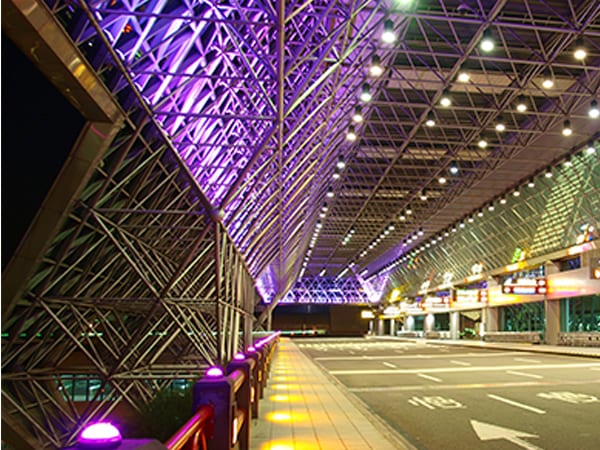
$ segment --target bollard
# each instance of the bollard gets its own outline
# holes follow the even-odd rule
[[[206,376],[195,383],[193,390],[193,411],[197,411],[200,406],[207,405],[213,406],[214,412],[214,420],[212,433],[208,433],[210,438],[207,443],[209,450],[223,450],[232,448],[234,434],[233,425],[233,418],[236,417],[236,406],[234,396],[234,382],[231,377],[226,377],[219,368],[213,367],[207,371]]]
[[[237,433],[237,437],[240,449],[247,449],[250,445],[250,415],[254,416],[254,404],[258,404],[258,400],[255,397],[255,393],[253,377],[254,368],[256,364],[254,359],[248,358],[242,353],[238,353],[229,363],[226,368],[227,376],[238,370],[244,374],[244,381],[235,394],[235,399],[238,409],[243,412],[242,422]]]

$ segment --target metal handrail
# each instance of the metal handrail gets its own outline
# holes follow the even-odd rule
[[[188,450],[207,450],[207,435],[212,434],[212,425],[214,421],[214,410],[212,406],[208,405],[202,405],[199,409],[186,424],[183,425],[165,444],[168,450],[181,450],[185,448]],[[191,442],[191,448],[185,446]]]

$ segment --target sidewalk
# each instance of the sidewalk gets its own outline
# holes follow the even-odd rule
[[[279,344],[273,362],[267,388],[260,403],[259,419],[252,422],[251,450],[315,450],[320,449],[333,450],[352,449],[397,450],[412,448],[383,421],[369,412],[365,405],[335,380],[327,375],[289,339],[283,337]]]

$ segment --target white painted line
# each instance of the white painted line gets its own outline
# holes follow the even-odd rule
[[[523,362],[528,363],[541,363],[541,361],[539,360],[524,358],[514,358],[515,361]]]
[[[487,394],[488,397],[505,403],[514,406],[539,414],[544,414],[547,412],[546,411],[518,402],[502,397],[492,394]]]
[[[397,359],[445,359],[449,357],[484,358],[494,358],[498,356],[507,356],[523,354],[523,352],[516,351],[514,352],[499,352],[483,354],[465,353],[455,353],[450,355],[444,354],[434,354],[422,355],[424,354],[410,355],[403,354],[397,355],[375,356],[370,356],[370,359],[376,360]],[[348,356],[341,356],[329,357],[324,356],[312,358],[321,361],[346,360],[358,360],[365,358],[362,356],[356,356],[352,357]],[[395,350],[396,353],[402,353],[403,350]]]
[[[349,351],[350,354],[354,355],[356,353],[353,351]]]
[[[382,364],[388,367],[393,368],[397,368],[397,366],[391,363],[385,362],[385,360]]]
[[[506,373],[514,375],[522,376],[539,379],[543,379],[544,377],[540,375],[535,374],[523,373],[525,372],[512,371],[508,370],[510,371],[506,371]]]
[[[596,371],[600,371],[600,367],[596,368],[591,368],[590,370]]]
[[[426,402],[421,399],[417,398],[418,397],[414,397],[410,399],[407,402],[414,406],[418,406],[421,405],[426,407],[431,410],[434,410],[435,408]]]
[[[416,375],[422,378],[437,382],[442,382],[442,380],[436,377],[431,376],[424,374],[419,373]]]
[[[452,367],[426,368],[408,369],[364,369],[342,370],[332,370],[328,372],[333,375],[378,375],[401,374],[432,373],[470,372],[480,372],[504,370],[551,369],[567,369],[569,370],[577,368],[600,368],[600,363],[580,363],[566,364],[525,365],[488,366]]]
[[[485,389],[489,391],[491,389],[513,387],[544,387],[548,386],[548,382],[529,380],[524,381],[501,382],[489,383],[475,383],[453,384],[443,384],[443,390],[462,390]],[[431,389],[431,386],[423,385],[403,385],[401,386],[386,386],[349,388],[349,391],[359,393],[376,392],[410,392],[427,391]],[[590,384],[600,384],[600,379],[596,380],[572,381],[559,383],[559,385],[570,386],[580,386],[589,387]]]
[[[457,365],[466,366],[471,366],[471,364],[466,362],[454,360],[452,360],[448,361],[450,362]]]

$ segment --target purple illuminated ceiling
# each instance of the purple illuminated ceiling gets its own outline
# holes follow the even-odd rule
[[[400,242],[421,227],[426,237],[437,233],[597,134],[599,126],[584,119],[590,100],[597,97],[600,80],[600,4],[595,0],[514,0],[378,2],[364,1],[195,2],[165,1],[91,2],[94,17],[124,64],[140,92],[216,210],[222,210],[225,224],[266,298],[273,299],[285,294],[303,271],[301,265],[308,253],[306,277],[325,272],[326,277],[378,269],[397,257]],[[375,98],[363,108],[364,121],[356,126],[359,138],[353,144],[344,140],[361,87],[367,81]],[[590,52],[583,62],[572,61],[572,46],[582,37]],[[487,54],[478,47],[483,34],[488,30],[496,40],[496,50]],[[390,20],[398,39],[390,45],[380,40],[385,20]],[[560,140],[560,129],[567,116],[578,132],[569,140]],[[381,77],[369,76],[368,65],[376,54],[384,66]],[[331,179],[339,154],[348,162],[339,180]],[[324,223],[316,244],[309,252],[309,244],[317,219]],[[513,105],[522,95],[530,106],[526,114],[516,112]],[[438,103],[444,92],[452,94],[454,107],[443,109]],[[494,130],[495,121],[502,115],[509,127],[502,135]],[[409,205],[415,210],[410,222],[400,223],[399,216]],[[551,91],[542,87],[542,79],[549,72],[556,84]],[[461,166],[460,177],[448,177],[448,168],[455,162]],[[485,150],[475,145],[483,134],[491,141]],[[470,72],[470,80],[462,83],[457,77],[464,68]],[[328,217],[318,218],[324,201],[329,203]],[[424,189],[430,196],[427,204],[417,200]],[[324,197],[329,185],[337,195],[332,200]],[[437,122],[434,128],[423,125],[430,116]],[[357,231],[349,242],[341,243],[350,230]],[[443,175],[448,181],[442,185],[436,180]],[[383,235],[395,221],[394,232]]]

